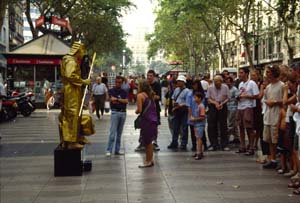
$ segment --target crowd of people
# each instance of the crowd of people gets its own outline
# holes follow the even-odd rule
[[[201,160],[204,156],[203,151],[214,151],[218,150],[229,151],[237,148],[236,153],[251,156],[262,152],[256,162],[263,164],[263,169],[275,169],[278,173],[290,178],[288,186],[294,188],[294,194],[300,194],[300,167],[298,150],[300,129],[300,107],[299,103],[300,97],[300,63],[295,63],[289,66],[281,65],[274,65],[266,66],[263,71],[255,69],[251,71],[247,68],[239,68],[237,76],[225,71],[215,75],[211,80],[209,75],[199,76],[181,75],[168,77],[164,76],[159,79],[153,70],[149,70],[146,77],[138,79],[129,78],[127,91],[123,86],[125,79],[119,75],[115,85],[123,92],[116,95],[114,90],[108,90],[111,104],[112,115],[108,146],[106,155],[110,156],[112,152],[111,146],[116,137],[116,145],[115,154],[122,154],[119,150],[121,135],[126,116],[126,105],[130,102],[137,104],[136,114],[143,114],[143,121],[141,125],[139,144],[135,151],[146,151],[146,159],[141,168],[154,166],[153,151],[160,149],[157,142],[158,128],[160,124],[160,117],[161,107],[163,107],[163,113],[168,120],[171,141],[167,148],[171,150],[187,150],[188,142],[190,133],[193,155],[196,160]],[[113,118],[114,113],[122,114],[122,119]]]

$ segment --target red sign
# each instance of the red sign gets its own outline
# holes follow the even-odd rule
[[[7,64],[17,64],[34,65],[60,65],[61,60],[59,59],[30,59],[14,58],[8,58],[7,60]]]
[[[57,25],[58,25],[62,27],[68,27],[68,21],[64,19],[59,18],[52,16],[52,20],[51,23]]]
[[[35,26],[38,27],[44,24],[45,20],[45,17],[44,16],[40,16],[39,18],[35,20]]]

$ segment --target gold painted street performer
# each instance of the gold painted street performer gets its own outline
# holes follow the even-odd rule
[[[62,104],[61,111],[59,118],[59,126],[61,145],[64,149],[82,149],[85,143],[86,144],[90,142],[84,138],[84,135],[89,135],[94,133],[94,128],[91,117],[88,115],[81,115],[82,91],[82,85],[89,85],[92,81],[89,79],[82,79],[81,76],[80,62],[83,57],[84,53],[84,45],[78,42],[74,42],[71,48],[69,53],[63,57],[61,65],[61,74],[63,86],[62,94],[63,94]]]

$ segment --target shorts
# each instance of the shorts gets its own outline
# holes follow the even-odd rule
[[[275,126],[269,125],[264,125],[263,134],[263,140],[268,143],[271,144],[271,143],[273,144],[277,144],[278,142],[278,128],[275,124]]]
[[[202,138],[204,134],[205,126],[194,126],[195,137],[198,138]]]
[[[238,110],[237,113],[237,122],[240,127],[248,129],[253,129],[254,125],[253,108],[245,108],[247,109]]]

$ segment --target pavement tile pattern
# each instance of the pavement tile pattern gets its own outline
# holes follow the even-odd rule
[[[144,154],[134,152],[140,132],[133,129],[134,111],[135,106],[129,106],[123,134],[122,148],[125,152],[124,156],[113,156],[109,159],[105,155],[105,147],[107,142],[110,119],[109,113],[101,120],[95,120],[96,130],[96,135],[90,137],[92,144],[86,148],[86,158],[92,160],[93,167],[91,172],[85,172],[81,177],[54,177],[54,159],[53,152],[59,141],[57,123],[58,110],[38,110],[29,117],[25,118],[19,115],[15,121],[0,124],[0,132],[2,137],[0,147],[0,203],[117,203],[135,203],[139,202],[152,203],[265,203],[300,203],[300,197],[292,194],[292,190],[287,188],[288,179],[278,175],[272,170],[263,170],[261,165],[255,163],[256,157],[246,157],[236,154],[232,151],[226,152],[219,151],[213,152],[205,152],[205,159],[198,161],[193,160],[191,151],[180,151],[174,152],[167,149],[171,136],[168,129],[166,117],[162,117],[162,124],[159,128],[159,144],[162,150],[155,154],[155,167],[139,170],[138,165],[142,163]]]

